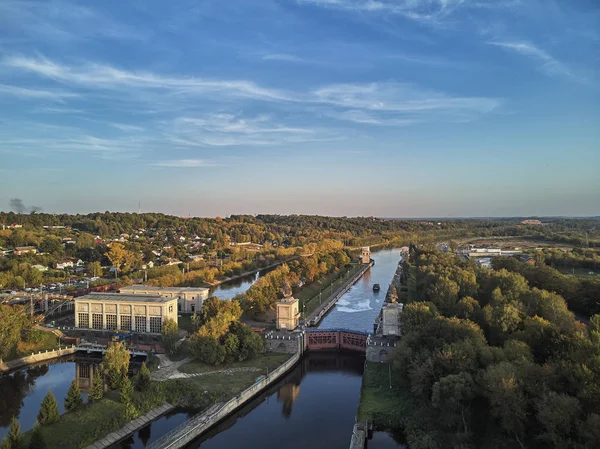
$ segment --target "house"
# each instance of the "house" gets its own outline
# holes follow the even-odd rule
[[[162,264],[168,266],[181,264],[182,263],[180,260],[172,258],[169,258]]]
[[[74,264],[72,260],[66,259],[64,260],[58,261],[56,264],[56,269],[62,269],[73,268],[74,266]]]
[[[540,220],[534,219],[526,219],[521,222],[521,224],[526,225],[542,225],[542,223]]]
[[[82,267],[86,264],[80,259],[79,259],[74,262],[76,264],[74,265],[78,267]]]
[[[476,261],[477,265],[482,268],[491,268],[492,266],[492,258],[488,257],[479,257],[481,258],[477,258]]]
[[[24,227],[21,224],[13,223],[9,225],[9,228],[14,229],[18,229]]]
[[[28,246],[24,247],[15,247],[13,253],[15,255],[34,254],[38,253],[37,252],[37,248],[32,246]]]
[[[537,264],[536,263],[534,258],[529,255],[522,255],[518,257],[518,260],[523,263],[527,263],[533,265]]]
[[[204,260],[204,257],[201,255],[188,255],[188,256],[191,260],[195,262],[198,261]]]
[[[146,264],[147,268],[153,268],[155,264],[154,261],[150,261]]]
[[[103,239],[99,236],[95,236],[95,243],[98,244],[102,243],[103,241]]]
[[[41,272],[45,272],[48,271],[48,267],[43,265],[37,264],[36,265],[32,265],[32,268],[36,269]]]

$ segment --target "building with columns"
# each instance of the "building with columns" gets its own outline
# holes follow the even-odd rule
[[[128,330],[148,334],[161,334],[162,326],[166,319],[173,319],[177,324],[177,298],[170,298],[158,295],[127,294],[117,293],[90,293],[90,294],[75,298],[75,328],[98,330]]]
[[[201,311],[203,303],[209,296],[210,288],[178,287],[157,287],[142,285],[134,285],[120,288],[119,292],[133,295],[137,294],[152,295],[159,295],[165,297],[177,299],[177,311],[181,313],[192,313]]]

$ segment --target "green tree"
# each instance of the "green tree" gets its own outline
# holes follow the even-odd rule
[[[39,412],[37,416],[37,420],[40,425],[49,425],[59,421],[60,419],[60,415],[56,398],[50,389],[42,401]]]
[[[88,274],[88,275],[101,277],[102,275],[102,268],[100,262],[96,261],[92,261],[94,262],[89,262],[86,266],[86,270]]]
[[[30,324],[28,315],[23,307],[18,305],[12,306],[4,305],[0,305],[0,323],[3,323],[0,327],[0,359],[5,358],[14,353],[21,339],[22,331]]]
[[[133,402],[133,385],[128,376],[122,381],[119,399],[122,404],[127,404]]]
[[[6,436],[7,447],[11,449],[26,449],[26,445],[23,438],[20,425],[15,416],[12,416],[10,428]]]
[[[220,345],[217,339],[213,337],[203,336],[196,333],[190,339],[190,350],[195,357],[201,361],[214,365],[222,364],[226,355],[226,351],[224,347]]]
[[[179,340],[179,335],[177,323],[171,319],[167,319],[163,322],[162,333],[162,340],[166,350],[171,355],[173,355],[176,349],[176,344]]]
[[[143,391],[147,389],[150,384],[150,371],[147,366],[145,362],[143,362],[141,367],[138,373],[136,386],[139,391]]]
[[[48,446],[45,439],[40,425],[36,422],[33,428],[29,444],[28,449],[47,449]]]
[[[106,353],[104,362],[108,375],[110,387],[114,389],[120,388],[125,378],[127,378],[127,373],[129,368],[130,358],[130,353],[122,342],[112,342],[109,346]]]
[[[101,400],[104,394],[104,383],[102,373],[99,367],[94,370],[92,382],[92,387],[88,395],[88,400],[93,401],[97,401]]]
[[[67,411],[71,411],[75,410],[80,407],[83,401],[77,379],[73,379],[64,401],[64,406]]]

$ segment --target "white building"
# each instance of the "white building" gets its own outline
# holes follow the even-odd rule
[[[90,293],[90,294],[75,298],[75,327],[81,329],[104,330],[126,330],[142,333],[161,334],[164,320],[171,319],[177,322],[176,299],[155,295],[133,295],[114,293]]]
[[[177,311],[183,313],[190,313],[199,312],[202,308],[203,303],[209,296],[210,289],[206,288],[178,287],[156,287],[141,285],[132,285],[134,286],[122,287],[119,292],[132,295],[139,294],[159,295],[164,297],[177,299]]]
[[[401,303],[394,302],[385,304],[382,308],[382,330],[383,336],[401,336],[401,316],[403,308],[403,304]]]
[[[73,265],[73,261],[69,260],[63,260],[56,263],[56,269],[60,269],[73,268],[74,264]]]

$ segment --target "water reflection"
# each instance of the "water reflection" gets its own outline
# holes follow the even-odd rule
[[[324,449],[347,448],[357,405],[365,358],[355,354],[336,353],[310,353],[290,372],[284,378],[190,444],[187,448],[217,449],[228,448],[263,449],[269,448],[296,449],[305,448]]]
[[[55,361],[49,364],[42,364],[1,376],[0,381],[0,439],[7,433],[11,418],[15,416],[19,421],[23,432],[32,428],[35,423],[40,404],[50,388],[57,399],[60,413],[64,412],[64,400],[71,382],[75,375],[75,364],[72,357],[66,357]]]
[[[276,268],[267,268],[255,273],[228,281],[225,282],[215,287],[211,288],[210,295],[222,299],[230,299],[240,293],[244,293],[249,288],[261,277]]]

